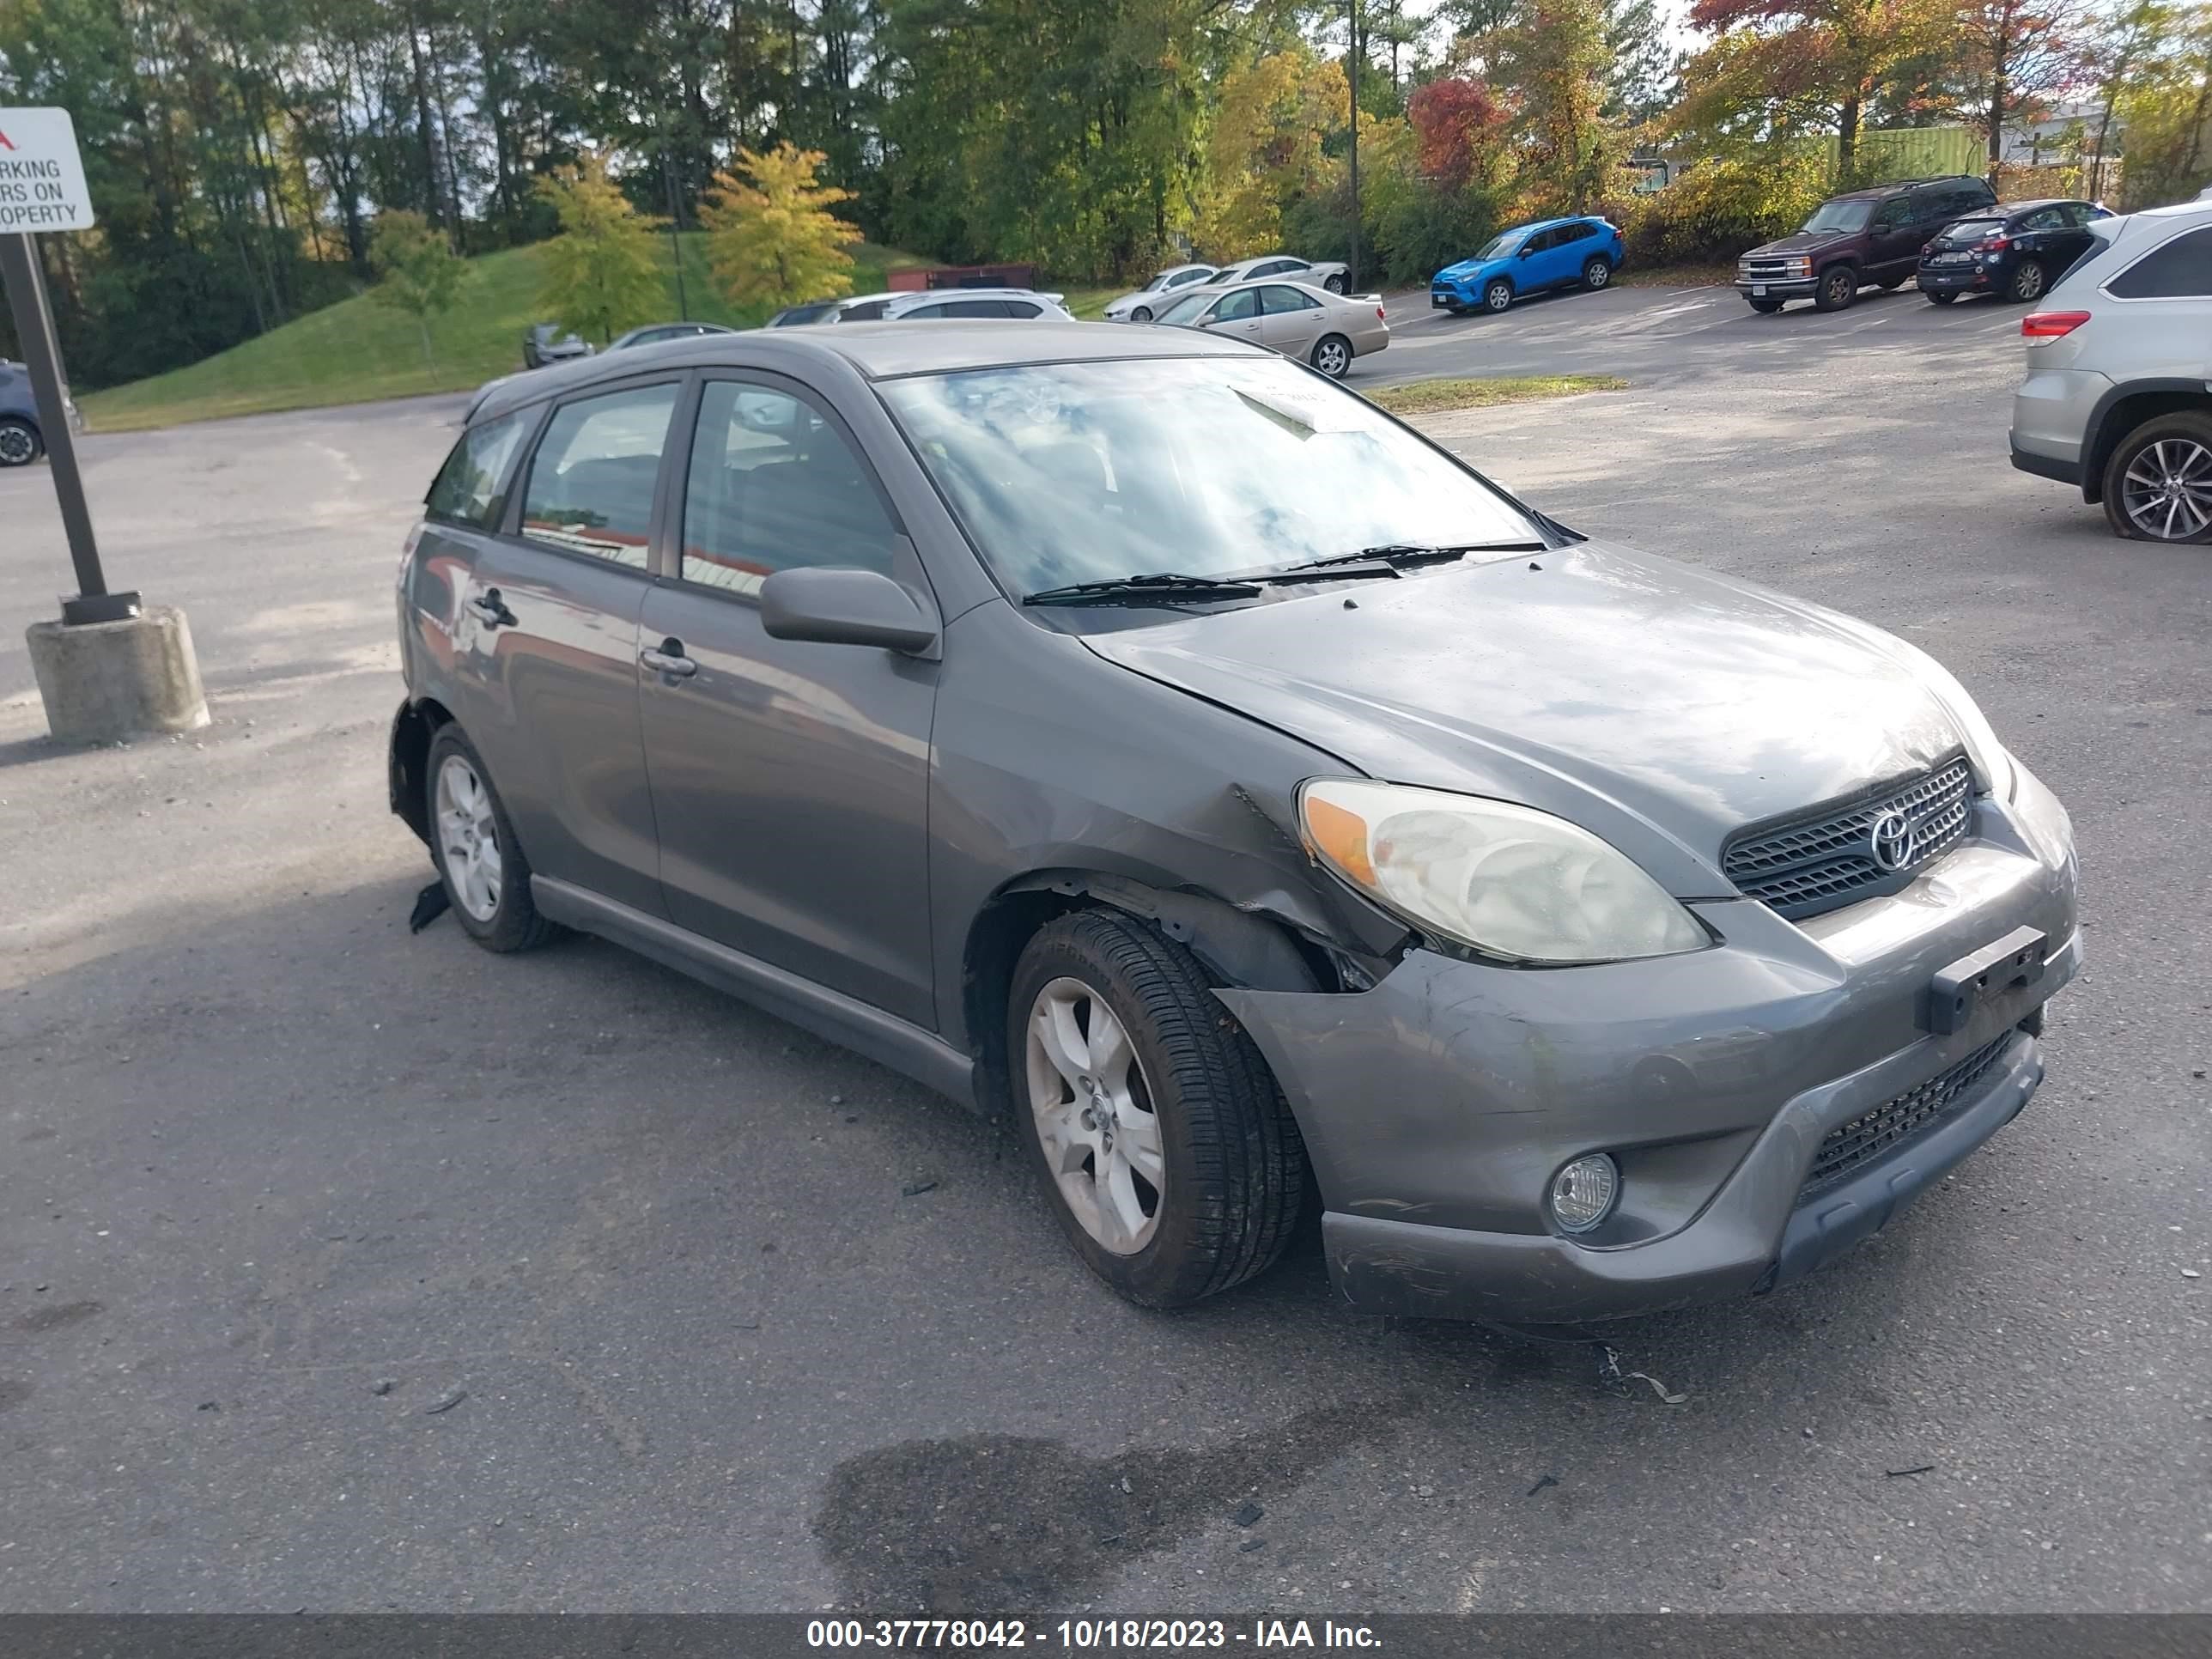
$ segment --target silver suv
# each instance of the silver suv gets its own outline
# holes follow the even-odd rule
[[[2102,502],[2113,532],[2130,539],[2192,543],[2212,541],[2212,202],[2195,201],[2097,222],[2090,228],[2098,240],[2045,296],[2043,307],[2021,320],[2028,371],[2014,398],[2010,437],[2012,464],[2023,471],[2076,485],[2087,502]]]

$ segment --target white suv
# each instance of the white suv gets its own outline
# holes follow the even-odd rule
[[[2212,202],[2199,200],[2099,222],[2090,228],[2099,240],[2044,296],[2041,307],[2021,320],[2028,373],[2014,397],[2010,436],[2012,464],[2024,471],[2077,485],[2088,502],[2101,502],[2114,532],[2130,538],[2173,542],[2212,542]]]

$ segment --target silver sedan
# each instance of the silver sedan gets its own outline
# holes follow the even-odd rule
[[[1344,379],[1354,359],[1386,349],[1390,339],[1386,313],[1376,295],[1346,298],[1304,283],[1263,280],[1223,289],[1207,286],[1167,306],[1155,319],[1159,325],[1198,328],[1251,341],[1305,362],[1333,379]]]

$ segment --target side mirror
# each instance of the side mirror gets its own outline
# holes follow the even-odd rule
[[[938,641],[938,621],[908,590],[881,572],[852,568],[793,568],[773,572],[763,582],[758,593],[764,630],[770,637],[785,640],[870,646],[909,653],[925,653]]]
[[[1536,250],[1532,246],[1524,244],[1518,251],[1516,257],[1522,258],[1531,258]]]

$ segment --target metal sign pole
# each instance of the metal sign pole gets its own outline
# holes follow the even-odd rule
[[[68,625],[120,621],[140,615],[141,598],[137,592],[110,593],[106,585],[78,465],[66,405],[59,352],[41,268],[30,234],[0,234],[0,278],[4,278],[13,321],[32,384],[36,409],[79,591],[77,597],[62,600],[62,621]]]

